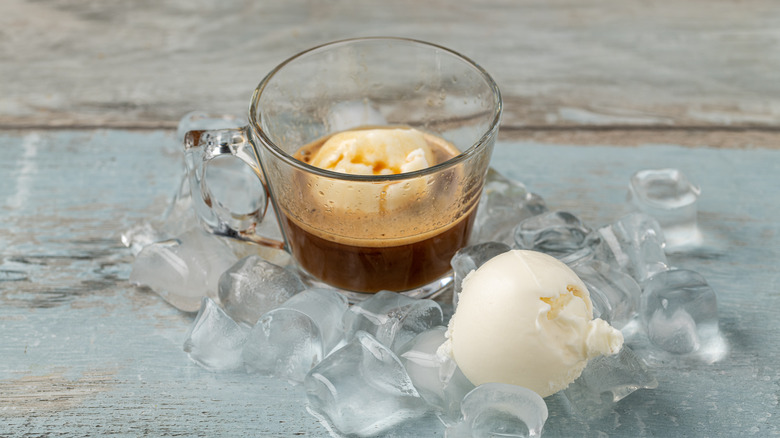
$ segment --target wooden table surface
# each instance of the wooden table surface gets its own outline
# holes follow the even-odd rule
[[[4,0],[0,5],[0,361],[0,436],[327,436],[327,431],[304,410],[302,388],[239,373],[208,373],[189,361],[181,346],[193,316],[175,310],[155,295],[127,283],[132,256],[118,238],[123,229],[161,213],[181,176],[182,156],[174,128],[186,112],[198,109],[239,114],[246,110],[253,88],[272,67],[302,49],[340,38],[374,35],[406,36],[443,44],[472,58],[492,73],[503,93],[506,108],[492,166],[543,196],[551,208],[572,211],[594,227],[610,223],[627,211],[625,197],[630,174],[643,168],[677,167],[702,188],[698,217],[705,241],[698,251],[672,255],[673,264],[703,273],[719,295],[720,328],[731,350],[722,362],[670,367],[655,370],[660,387],[631,394],[609,417],[582,424],[554,415],[548,420],[544,436],[780,436],[780,203],[780,80],[780,4],[769,0],[658,2],[636,0],[575,2],[561,1],[261,1],[176,0],[123,2]],[[421,421],[394,432],[394,436],[443,436],[443,429],[433,421]]]

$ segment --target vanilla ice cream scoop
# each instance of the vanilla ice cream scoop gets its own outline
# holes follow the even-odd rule
[[[434,160],[433,154],[422,132],[412,129],[397,128],[395,129],[365,129],[341,132],[330,137],[322,146],[310,162],[313,166],[343,173],[366,175],[388,175],[409,172],[426,168],[433,164]]]
[[[314,166],[336,172],[357,175],[392,175],[421,170],[434,165],[436,157],[423,132],[412,128],[376,128],[346,131],[335,134],[326,140],[318,150],[314,151],[308,162]],[[391,212],[425,198],[428,192],[430,176],[421,176],[403,181],[381,184],[363,183],[359,184],[335,179],[317,178],[312,185],[314,193],[321,194],[322,204],[340,211],[371,214],[379,212]]]
[[[545,397],[565,388],[579,376],[591,357],[618,353],[623,343],[623,334],[601,319],[593,319],[592,305],[587,287],[569,267],[551,256],[535,251],[514,250],[495,257],[465,277],[457,308],[447,330],[447,341],[439,348],[439,353],[451,356],[468,379],[475,385],[491,382],[500,382],[526,387]]]

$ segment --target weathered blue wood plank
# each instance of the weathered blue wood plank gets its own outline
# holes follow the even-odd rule
[[[174,310],[155,295],[127,284],[132,256],[119,242],[119,233],[137,221],[161,213],[181,174],[181,156],[173,135],[165,131],[40,131],[0,133],[0,350],[0,436],[48,435],[91,436],[117,435],[190,436],[327,436],[326,430],[304,411],[302,388],[239,373],[208,373],[190,362],[180,347],[193,316]],[[702,187],[699,222],[706,241],[699,252],[672,256],[674,264],[701,272],[718,292],[721,328],[731,348],[728,358],[714,365],[676,366],[658,371],[659,389],[631,394],[609,417],[583,425],[555,415],[548,420],[545,436],[592,436],[600,432],[618,436],[764,436],[780,434],[778,403],[780,392],[780,346],[776,340],[780,325],[780,203],[775,193],[780,184],[780,150],[728,150],[657,145],[638,147],[577,146],[506,142],[498,144],[492,163],[500,172],[522,181],[545,198],[551,208],[569,210],[595,226],[612,222],[628,210],[625,201],[628,179],[635,170],[654,167],[677,167]],[[430,418],[399,431],[396,436],[440,436],[444,431]]]

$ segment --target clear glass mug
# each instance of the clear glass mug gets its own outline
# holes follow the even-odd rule
[[[247,125],[238,129],[189,131],[185,137],[185,153],[195,210],[201,222],[212,232],[288,251],[305,277],[313,284],[332,286],[343,291],[367,293],[390,290],[423,297],[449,283],[450,259],[468,241],[499,126],[502,104],[498,87],[485,70],[460,54],[440,46],[403,38],[360,38],[324,44],[291,57],[269,73],[256,88],[250,106]],[[302,147],[334,133],[369,126],[410,127],[425,133],[427,139],[455,148],[453,157],[422,170],[390,175],[354,175],[314,167],[294,157]],[[256,190],[255,212],[240,215],[227,209],[209,190],[203,178],[208,161],[226,155],[238,157],[253,169],[265,189],[234,187],[235,191]],[[281,240],[263,234],[262,220],[273,211],[279,224]]]

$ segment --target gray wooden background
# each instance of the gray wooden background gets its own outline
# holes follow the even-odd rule
[[[519,129],[528,135],[565,129],[567,138],[576,127],[640,130],[642,138],[686,130],[709,141],[717,136],[723,146],[753,144],[770,145],[780,117],[778,105],[780,58],[780,8],[775,1],[695,0],[668,2],[594,0],[585,2],[531,0],[525,1],[303,1],[188,1],[184,0],[108,2],[81,0],[41,1],[5,0],[0,6],[0,122],[1,128],[171,128],[187,110],[206,107],[215,111],[244,112],[253,88],[272,67],[298,51],[332,40],[358,36],[382,35],[403,36],[436,42],[466,54],[484,66],[497,79],[506,103],[504,132],[507,136]],[[723,136],[699,134],[714,130],[725,131]]]

